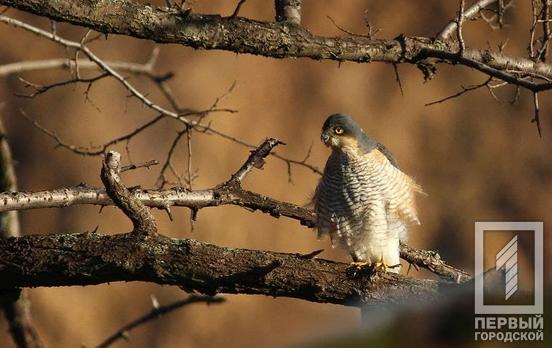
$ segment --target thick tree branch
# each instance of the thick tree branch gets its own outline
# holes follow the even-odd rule
[[[316,59],[329,59],[339,61],[405,63],[421,65],[429,58],[436,58],[447,64],[458,64],[474,68],[488,75],[534,91],[552,89],[552,65],[519,57],[510,57],[487,50],[466,49],[462,56],[457,55],[458,50],[454,43],[438,41],[427,38],[401,36],[393,40],[372,40],[361,37],[335,38],[316,36],[298,26],[289,26],[284,24],[263,22],[237,17],[223,17],[215,15],[203,15],[188,13],[185,17],[178,11],[165,8],[158,8],[125,0],[114,2],[90,2],[23,0],[0,0],[0,4],[16,8],[59,21],[64,21],[83,26],[108,34],[122,34],[164,43],[176,43],[196,48],[225,50],[240,53],[247,53],[275,58],[302,57]],[[524,76],[540,77],[546,81],[541,83],[525,80]]]
[[[193,240],[178,240],[156,234],[144,240],[131,233],[111,236],[94,233],[77,234],[37,235],[5,239],[0,239],[0,275],[2,288],[50,286],[90,285],[118,281],[145,281],[160,284],[175,285],[209,295],[221,293],[240,294],[256,294],[297,298],[315,302],[332,303],[353,306],[363,303],[370,304],[400,303],[411,302],[412,298],[428,300],[437,300],[441,298],[443,289],[453,285],[430,280],[419,280],[394,274],[374,273],[370,270],[351,271],[352,265],[288,254],[242,249],[224,248]]]

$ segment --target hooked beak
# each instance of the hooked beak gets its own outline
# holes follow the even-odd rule
[[[328,134],[324,133],[322,133],[321,136],[321,141],[327,146],[329,146],[330,136]]]

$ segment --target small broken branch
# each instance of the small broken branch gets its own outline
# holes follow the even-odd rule
[[[232,177],[229,182],[232,183],[236,183],[240,184],[247,174],[254,168],[262,168],[264,162],[264,158],[268,156],[274,147],[281,144],[285,145],[284,143],[276,139],[272,138],[268,138],[258,147],[254,150],[252,150],[249,157],[236,173],[232,175]]]
[[[134,227],[133,233],[145,236],[157,234],[157,227],[155,219],[147,207],[130,192],[121,182],[120,176],[121,168],[120,162],[121,158],[120,154],[114,151],[108,151],[102,164],[101,177],[107,193],[111,199],[125,214],[132,222]]]

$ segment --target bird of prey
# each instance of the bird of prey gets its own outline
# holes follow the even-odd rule
[[[399,241],[406,241],[407,230],[410,225],[420,224],[415,205],[415,193],[422,193],[421,187],[417,185],[413,179],[400,170],[396,160],[387,148],[365,134],[361,127],[349,116],[341,114],[333,114],[327,118],[322,129],[321,139],[332,151],[328,159],[321,179],[316,189],[313,201],[317,217],[316,226],[319,236],[329,234],[333,245],[339,244],[345,247],[357,264],[367,264],[382,268],[388,272],[398,273],[400,269]]]

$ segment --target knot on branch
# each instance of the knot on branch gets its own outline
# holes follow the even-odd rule
[[[102,164],[101,179],[106,189],[107,193],[112,200],[133,223],[133,233],[146,236],[156,234],[157,232],[157,227],[155,219],[148,208],[139,200],[122,184],[120,179],[121,165],[121,156],[118,152],[110,151],[106,154]]]

